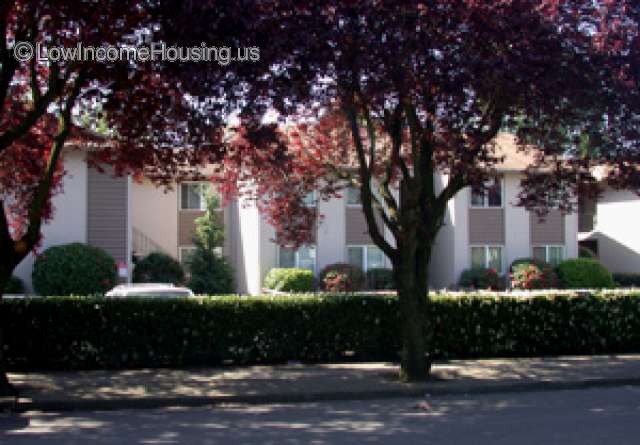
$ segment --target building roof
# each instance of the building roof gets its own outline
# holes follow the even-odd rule
[[[525,146],[519,146],[515,135],[510,133],[499,133],[493,142],[495,145],[495,155],[499,157],[504,156],[503,161],[495,165],[496,170],[503,172],[519,172],[523,171],[528,167],[534,165],[539,157],[542,156],[542,151],[537,147],[529,145]]]

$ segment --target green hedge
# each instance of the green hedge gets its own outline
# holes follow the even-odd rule
[[[310,292],[314,290],[314,278],[312,270],[297,268],[272,268],[267,274],[264,279],[263,286],[268,289],[285,292]]]
[[[10,294],[24,294],[24,285],[23,281],[19,278],[15,276],[11,276],[8,281],[3,293]]]
[[[640,287],[640,273],[614,273],[613,276],[615,282],[617,286],[622,287]]]
[[[575,258],[563,261],[557,268],[558,277],[563,287],[568,289],[591,288],[611,288],[615,287],[612,275],[598,260],[583,258]]]
[[[309,362],[351,360],[394,360],[398,359],[400,322],[397,299],[390,296],[288,296],[275,298],[224,297],[188,300],[150,300],[138,299],[106,300],[98,298],[60,298],[4,300],[1,313],[7,345],[6,356],[11,369],[75,369],[180,366],[264,363],[280,363],[291,359]],[[434,324],[435,333],[431,345],[434,357],[446,358],[640,352],[640,294],[614,297],[501,298],[434,298],[429,308],[429,318]]]

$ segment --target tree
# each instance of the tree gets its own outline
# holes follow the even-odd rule
[[[228,197],[243,194],[256,199],[277,229],[279,242],[303,244],[314,212],[302,204],[303,197],[314,188],[323,200],[350,184],[358,186],[370,235],[391,261],[402,314],[401,376],[407,380],[425,379],[429,369],[428,350],[432,321],[427,319],[428,268],[433,243],[442,226],[448,201],[464,188],[482,189],[502,159],[495,149],[496,135],[505,128],[514,131],[522,151],[533,143],[544,151],[528,169],[519,203],[542,214],[552,204],[567,212],[574,209],[576,192],[598,192],[590,168],[594,162],[610,165],[609,184],[640,190],[638,114],[639,48],[638,27],[640,5],[629,1],[470,0],[315,2],[276,1],[240,2],[245,14],[238,26],[237,41],[247,39],[261,47],[261,62],[235,70],[222,81],[230,99],[237,97],[241,125],[215,179]],[[222,6],[191,4],[188,14],[176,14],[174,23],[193,30],[187,38],[199,42],[211,35],[205,24]],[[206,96],[221,86],[219,75],[191,66],[177,66],[187,89]],[[599,145],[596,157],[574,156],[586,131]],[[278,112],[278,122],[265,126],[264,117],[267,110]],[[436,174],[447,178],[442,190],[434,186]],[[385,227],[394,236],[390,243],[383,235]]]
[[[89,163],[100,170],[105,164],[112,165],[116,175],[145,173],[159,183],[166,183],[183,175],[191,175],[194,166],[217,158],[220,138],[219,123],[209,115],[206,120],[200,111],[192,105],[177,81],[164,70],[163,63],[145,63],[127,59],[103,61],[77,57],[72,60],[52,57],[21,60],[19,48],[26,44],[48,48],[109,47],[123,48],[128,43],[137,43],[138,37],[156,29],[163,12],[156,1],[131,0],[95,2],[86,0],[72,2],[60,0],[20,0],[0,3],[0,298],[13,270],[40,242],[42,223],[53,216],[50,196],[61,191],[64,172],[61,160],[71,143],[91,146]],[[100,137],[88,128],[78,128],[83,123],[108,128],[108,137]],[[0,345],[0,392],[9,386],[3,371]]]
[[[212,295],[232,293],[234,290],[233,269],[222,253],[224,241],[224,226],[221,220],[220,201],[217,196],[212,195],[207,198],[207,209],[204,215],[196,219],[196,229],[194,238],[195,250],[189,258],[188,265],[190,277],[189,286],[195,293]]]

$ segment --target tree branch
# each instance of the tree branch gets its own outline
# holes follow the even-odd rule
[[[373,208],[373,202],[374,198],[371,188],[371,171],[367,163],[364,147],[359,131],[356,112],[353,106],[348,106],[344,110],[350,125],[353,139],[358,159],[359,165],[361,200],[362,207],[372,240],[389,258],[393,260],[397,254],[396,250],[388,243],[381,232],[374,215]],[[382,215],[386,225],[388,219],[386,215]]]
[[[26,232],[21,239],[30,249],[37,244],[40,236],[40,232],[42,221],[42,211],[48,199],[53,181],[54,176],[61,153],[72,126],[72,109],[80,93],[81,88],[85,80],[84,73],[80,72],[74,81],[70,91],[64,102],[61,112],[59,128],[53,142],[46,169],[36,189],[30,208],[28,216],[28,227]]]

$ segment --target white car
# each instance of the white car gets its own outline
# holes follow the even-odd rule
[[[189,288],[176,286],[170,283],[136,283],[132,284],[125,284],[116,286],[105,294],[105,297],[115,298],[132,297],[163,298],[184,298],[193,297],[194,293]]]

